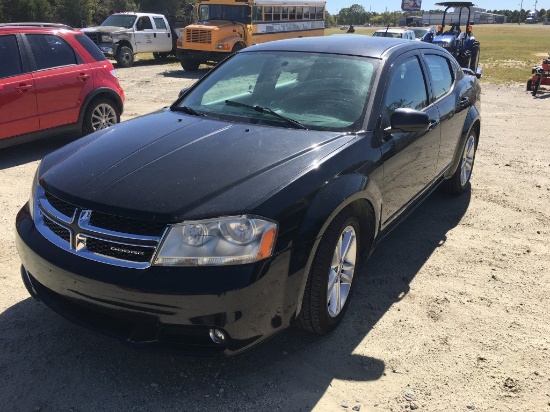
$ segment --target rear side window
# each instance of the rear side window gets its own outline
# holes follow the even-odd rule
[[[89,37],[84,34],[78,34],[74,36],[76,39],[86,50],[96,61],[103,61],[107,59],[101,51]]]
[[[163,18],[159,17],[154,17],[153,19],[156,27],[157,29],[161,29],[166,30],[167,28],[166,24]]]
[[[0,78],[5,78],[17,75],[22,74],[22,68],[20,54],[15,35],[6,35],[4,36],[0,36]]]
[[[26,36],[32,51],[37,68],[37,70],[40,70],[77,64],[76,56],[72,48],[65,40],[58,36],[53,35],[31,34],[26,35]]]
[[[438,99],[449,92],[453,83],[453,75],[450,63],[446,58],[438,55],[425,55],[426,59],[431,76],[435,95],[435,98]]]
[[[385,106],[387,113],[391,115],[396,108],[410,108],[416,110],[421,110],[428,105],[428,99],[426,86],[424,76],[419,62],[417,57],[411,57],[402,63],[397,65],[393,69],[388,85],[385,101]]]

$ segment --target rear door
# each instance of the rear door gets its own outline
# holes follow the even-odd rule
[[[424,54],[428,73],[430,78],[434,103],[437,107],[441,117],[441,143],[440,154],[437,167],[437,172],[440,173],[446,169],[452,161],[456,149],[461,135],[471,101],[471,97],[469,91],[472,89],[468,86],[461,88],[457,78],[461,69],[455,64],[451,60],[448,56],[432,51],[426,51]]]
[[[81,106],[87,95],[94,90],[92,72],[88,64],[83,62],[81,57],[77,55],[70,44],[61,37],[53,34],[27,34],[26,38],[34,58],[33,76],[36,86],[38,109],[41,130],[59,126],[73,124],[78,121]]]
[[[155,51],[160,52],[168,52],[172,50],[172,35],[168,27],[168,25],[164,17],[160,16],[153,17],[154,27],[154,37]]]
[[[22,59],[18,39],[15,34],[1,35],[0,38],[0,139],[3,139],[24,134],[33,132],[39,130],[39,122],[37,109],[36,92],[34,81],[27,66]]]

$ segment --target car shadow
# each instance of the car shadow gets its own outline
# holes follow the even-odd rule
[[[54,151],[80,137],[81,136],[69,135],[63,135],[61,136],[51,137],[40,140],[8,147],[0,149],[0,170],[18,166],[41,159],[48,154]]]
[[[212,68],[207,68],[203,66],[205,68],[200,68],[195,71],[184,71],[183,69],[175,70],[167,70],[159,74],[165,77],[181,79],[196,79],[196,80],[200,79],[210,72]]]
[[[65,321],[40,303],[28,298],[10,307],[0,315],[0,339],[3,355],[0,359],[0,369],[5,377],[2,392],[3,404],[14,410],[62,410],[66,409],[116,411],[140,409],[145,410],[271,410],[309,411],[316,405],[335,379],[362,382],[377,380],[386,372],[387,360],[369,356],[369,346],[360,344],[369,337],[369,333],[391,307],[398,304],[408,294],[411,282],[432,254],[445,242],[447,232],[459,224],[470,203],[470,193],[457,197],[436,192],[380,243],[365,266],[357,275],[355,295],[341,325],[329,336],[318,336],[290,328],[254,349],[229,359],[190,359],[178,356],[132,350],[110,339],[87,331]],[[384,347],[384,341],[376,345]]]

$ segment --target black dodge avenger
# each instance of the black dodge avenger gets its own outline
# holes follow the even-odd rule
[[[170,108],[96,132],[45,156],[36,173],[30,200],[17,215],[17,247],[22,260],[22,278],[30,294],[66,318],[130,344],[175,349],[190,355],[234,354],[251,347],[293,324],[315,333],[326,334],[340,324],[353,293],[356,273],[378,241],[438,186],[456,195],[468,190],[480,129],[480,88],[476,77],[462,70],[452,56],[442,48],[427,43],[349,35],[276,41],[247,48],[232,56],[191,87]]]

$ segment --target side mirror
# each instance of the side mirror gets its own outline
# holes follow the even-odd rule
[[[383,131],[389,134],[399,132],[424,132],[430,129],[431,123],[428,113],[426,113],[411,109],[405,108],[397,108],[391,116],[391,126]]]
[[[182,96],[190,90],[190,87],[185,88],[181,89],[178,95],[178,98],[182,97]]]

